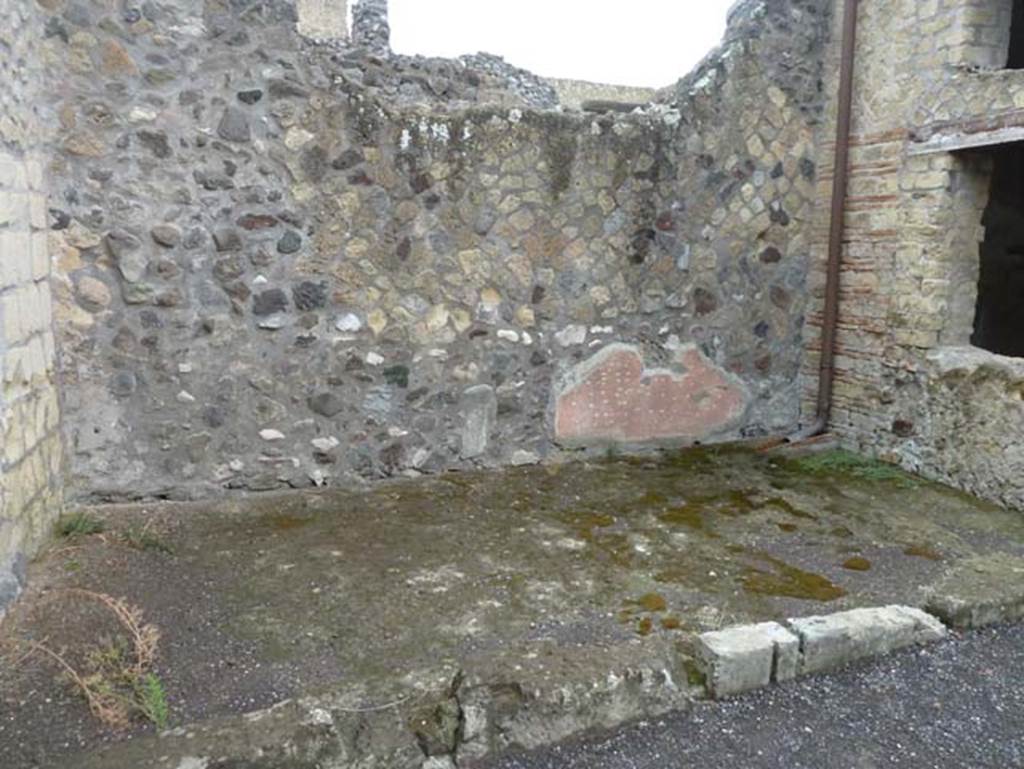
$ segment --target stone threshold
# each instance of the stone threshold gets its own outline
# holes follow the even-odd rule
[[[953,629],[966,630],[1024,618],[1024,587],[1008,587],[969,597],[937,591],[925,609],[897,605],[856,609],[827,615],[736,626],[699,635],[690,656],[686,646],[652,642],[586,651],[586,657],[552,677],[543,663],[532,669],[520,661],[505,667],[499,658],[467,670],[442,670],[416,676],[419,692],[377,705],[353,706],[367,694],[361,691],[336,692],[286,701],[265,710],[175,729],[73,760],[75,769],[217,769],[271,769],[287,759],[289,767],[393,769],[456,769],[474,766],[511,746],[529,750],[557,743],[589,731],[608,730],[636,720],[684,710],[698,701],[731,697],[807,675],[824,673],[912,646],[941,642]]]

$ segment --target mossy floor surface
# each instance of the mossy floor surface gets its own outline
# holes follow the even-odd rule
[[[372,707],[375,691],[389,697],[424,671],[456,667],[490,657],[536,659],[552,653],[633,644],[683,642],[694,633],[730,624],[832,612],[856,606],[922,602],[927,589],[964,558],[1024,553],[1024,517],[940,486],[841,454],[798,460],[745,450],[703,449],[647,458],[512,469],[391,482],[363,492],[324,491],[185,504],[145,504],[89,510],[103,531],[62,538],[32,567],[27,595],[0,629],[9,649],[0,673],[0,767],[36,766],[125,736],[98,727],[74,692],[41,655],[24,656],[26,638],[77,654],[111,630],[95,607],[67,595],[65,588],[82,588],[124,598],[139,606],[162,633],[157,671],[166,685],[173,723],[181,724],[266,707],[286,698],[331,687],[353,686]]]

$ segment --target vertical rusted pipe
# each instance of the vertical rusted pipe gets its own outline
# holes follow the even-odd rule
[[[827,429],[831,412],[835,366],[836,342],[839,311],[840,278],[845,210],[848,186],[853,89],[855,64],[858,0],[845,0],[839,77],[838,108],[827,264],[816,419],[812,434],[820,433]]]

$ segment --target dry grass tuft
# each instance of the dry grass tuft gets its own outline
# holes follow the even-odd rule
[[[55,650],[42,642],[27,641],[30,651],[38,652],[56,664],[63,675],[86,701],[93,716],[109,727],[120,730],[128,727],[135,716],[140,716],[163,728],[166,724],[168,710],[162,684],[151,670],[156,658],[161,631],[154,625],[145,622],[142,610],[125,599],[82,589],[62,591],[67,598],[95,602],[114,617],[120,632],[114,637],[96,639],[85,647],[80,666],[73,664],[67,652]]]

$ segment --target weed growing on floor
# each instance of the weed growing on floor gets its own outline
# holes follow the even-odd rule
[[[61,537],[68,538],[91,535],[101,533],[104,529],[103,522],[86,512],[77,512],[61,519],[58,523],[58,533]]]
[[[136,702],[142,715],[156,726],[158,730],[164,730],[167,726],[169,718],[169,707],[163,684],[159,677],[152,673],[147,673],[141,681],[135,683]]]
[[[131,526],[120,533],[120,537],[125,544],[135,549],[143,551],[153,551],[168,554],[173,554],[173,550],[162,538],[148,530],[148,526]]]
[[[841,449],[830,451],[798,458],[793,461],[798,469],[804,472],[818,475],[841,474],[868,481],[887,482],[909,487],[918,485],[918,480],[896,466],[874,459],[869,458]]]
[[[169,718],[169,708],[163,682],[151,671],[161,634],[156,626],[145,622],[140,608],[106,594],[76,589],[65,592],[69,599],[96,603],[115,618],[118,631],[117,636],[94,638],[79,655],[81,662],[76,664],[68,652],[55,650],[41,642],[29,641],[30,648],[56,663],[63,675],[86,701],[94,717],[113,729],[125,729],[136,717],[148,720],[160,729],[165,729]]]

